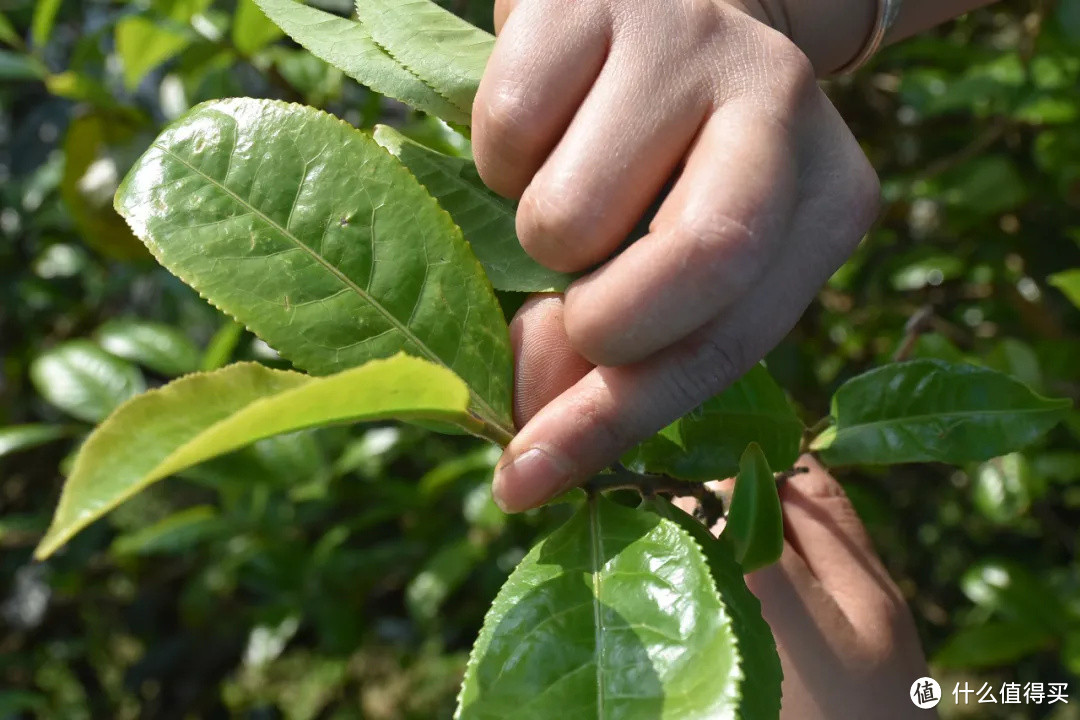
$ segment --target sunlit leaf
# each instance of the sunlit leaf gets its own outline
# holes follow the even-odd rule
[[[259,8],[253,0],[238,0],[233,17],[231,32],[231,37],[233,44],[242,55],[250,56],[276,40],[283,35],[283,31],[268,18]]]
[[[775,478],[759,446],[752,442],[742,456],[723,534],[732,544],[736,559],[747,573],[769,565],[778,560],[783,549],[783,517]]]
[[[649,508],[683,528],[703,548],[714,581],[726,608],[731,615],[733,629],[737,639],[745,677],[750,679],[748,691],[741,694],[737,718],[741,720],[775,720],[779,717],[783,672],[772,631],[763,617],[760,601],[749,589],[744,578],[744,568],[735,560],[735,550],[727,537],[716,537],[697,520],[661,497],[657,497],[646,503]]]
[[[505,321],[483,270],[451,219],[406,169],[368,136],[317,110],[273,101],[235,99],[202,104],[165,131],[132,169],[117,194],[117,207],[161,263],[224,311],[238,319],[288,359],[310,372],[325,375],[403,350],[451,369],[470,385],[474,412],[503,438],[511,436],[511,354]]]
[[[271,436],[320,425],[397,418],[431,418],[475,429],[478,422],[467,413],[468,390],[451,371],[418,359],[401,355],[319,379],[293,372],[274,370],[252,363],[235,364],[215,372],[188,375],[159,389],[149,391],[122,406],[91,434],[81,448],[64,489],[50,529],[36,551],[37,558],[45,558],[83,528],[152,483],[201,462]]]
[[[494,46],[494,37],[429,0],[357,0],[357,15],[377,44],[439,94],[447,99],[462,112],[468,114],[487,61]]]
[[[958,463],[985,460],[1028,445],[1060,421],[1072,405],[1068,399],[1045,399],[1007,375],[989,369],[934,360],[919,360],[889,364],[851,379],[839,388],[831,402],[835,425],[816,439],[814,445],[828,464],[927,462],[934,461]]]
[[[47,44],[52,33],[58,11],[63,0],[36,0],[31,23],[31,38],[35,47],[42,48]]]
[[[482,264],[494,287],[499,290],[527,292],[562,291],[574,277],[550,270],[528,256],[519,243],[515,229],[515,205],[487,188],[482,182],[472,161],[439,153],[409,139],[389,126],[381,125],[375,128],[374,139],[404,164],[451,215]]]
[[[770,466],[778,470],[788,469],[797,458],[804,427],[782,390],[764,367],[759,365],[753,368],[724,392],[706,402],[634,449],[622,459],[625,464],[639,471],[659,473],[687,479],[707,480],[732,476],[738,471],[742,454],[750,442],[758,442]]]
[[[1075,307],[1080,308],[1080,268],[1059,272],[1048,277],[1048,282],[1062,292]]]
[[[564,525],[532,549],[507,580],[488,613],[468,665],[456,715],[459,720],[541,720],[557,715],[569,717],[690,720],[735,716],[746,678],[731,617],[715,586],[702,548],[679,526],[648,511],[627,509],[602,498],[591,499]]]
[[[135,362],[166,376],[176,376],[199,369],[200,353],[193,343],[179,330],[164,324],[128,318],[116,318],[99,327],[95,334],[95,339],[104,349],[116,356]]]
[[[30,376],[38,393],[50,403],[76,418],[90,422],[100,421],[124,402],[145,389],[144,379],[136,367],[107,353],[90,342],[79,340],[60,345],[38,356],[31,365]]]
[[[468,124],[470,117],[468,110],[462,110],[434,90],[390,55],[373,40],[369,31],[359,22],[337,16],[292,0],[254,0],[265,13],[294,40],[318,57],[338,68],[357,81],[377,92],[404,102],[411,106],[455,123]]]
[[[150,18],[139,15],[124,17],[116,24],[115,33],[116,50],[122,62],[125,87],[130,91],[135,89],[150,71],[176,56],[190,44],[191,38],[189,33],[179,28],[163,24]]]
[[[82,240],[88,245],[106,256],[119,259],[147,259],[146,249],[134,236],[112,205],[113,196],[124,173],[136,156],[132,146],[144,147],[149,138],[143,137],[130,121],[111,113],[88,114],[74,120],[69,127],[64,142],[64,172],[60,186],[61,196],[77,226]]]

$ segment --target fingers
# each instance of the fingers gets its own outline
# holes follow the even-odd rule
[[[587,374],[594,366],[572,350],[564,329],[562,296],[555,294],[539,294],[531,297],[516,314],[510,326],[511,341],[515,356],[515,388],[514,399],[515,421],[520,428],[541,408]]]
[[[709,97],[686,76],[674,76],[647,63],[637,47],[616,41],[600,74],[563,136],[525,190],[517,214],[517,235],[525,251],[540,263],[555,270],[567,272],[581,271],[608,258],[621,244],[683,158],[709,110]]]
[[[518,3],[518,0],[495,0],[493,11],[493,22],[496,35],[500,34],[501,30],[510,14]]]
[[[795,211],[785,249],[756,283],[720,315],[679,343],[652,355],[640,363],[619,367],[597,367],[539,411],[507,447],[495,475],[494,494],[506,510],[520,510],[539,505],[573,484],[580,483],[614,461],[625,451],[733,382],[767,352],[789,331],[819,288],[853,248],[876,212],[877,200],[876,178],[856,146],[831,154],[806,178],[811,187],[829,187],[829,194],[807,196]]]
[[[477,168],[484,182],[495,191],[508,197],[518,198],[562,134],[593,83],[603,64],[608,44],[609,24],[605,22],[598,5],[567,0],[524,0],[515,7],[503,26],[477,92],[472,111],[472,141]]]
[[[566,309],[567,331],[575,349],[598,365],[619,365],[638,361],[688,335],[748,291],[778,251],[785,238],[798,195],[796,155],[786,130],[774,123],[761,121],[758,111],[748,103],[729,103],[716,112],[707,122],[685,168],[653,222],[650,234],[634,243],[606,265],[574,283],[567,292]]]

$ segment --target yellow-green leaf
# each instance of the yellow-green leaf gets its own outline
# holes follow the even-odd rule
[[[469,393],[463,382],[448,370],[418,359],[401,355],[317,379],[296,372],[275,370],[253,363],[234,364],[215,372],[192,374],[137,397],[120,407],[90,435],[79,451],[51,525],[35,554],[46,558],[74,534],[150,484],[209,459],[270,436],[321,425],[393,418],[439,420],[474,430],[480,425],[468,412]]]

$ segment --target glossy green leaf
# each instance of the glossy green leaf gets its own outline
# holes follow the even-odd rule
[[[682,527],[702,548],[708,561],[711,574],[725,606],[731,615],[733,629],[738,642],[745,677],[752,679],[750,691],[742,693],[737,716],[740,720],[775,720],[779,717],[783,672],[772,631],[763,616],[760,602],[746,585],[743,567],[736,561],[734,548],[729,539],[724,536],[717,538],[700,522],[658,495],[646,504],[650,509]]]
[[[790,468],[797,458],[804,427],[782,390],[764,367],[759,364],[721,394],[709,400],[627,454],[623,459],[624,464],[638,471],[660,473],[686,479],[705,480],[730,477],[738,471],[742,454],[750,442],[758,442],[770,466],[779,470]]]
[[[135,362],[166,376],[175,376],[198,370],[200,363],[199,349],[180,331],[166,324],[127,318],[116,318],[101,326],[95,333],[95,339],[104,349],[116,356]]]
[[[90,342],[79,340],[60,345],[38,356],[31,365],[30,376],[39,395],[52,404],[76,418],[90,422],[100,421],[127,400],[145,389],[144,379],[136,367],[107,353]]]
[[[459,720],[538,720],[553,717],[695,720],[731,717],[738,706],[745,679],[730,615],[715,588],[702,548],[679,526],[650,512],[625,508],[600,497],[585,504],[568,522],[534,547],[516,568],[493,602],[470,658],[455,717]]]
[[[370,32],[359,22],[337,16],[292,0],[254,0],[265,13],[294,40],[315,55],[341,70],[347,75],[378,93],[397,99],[413,107],[455,123],[469,124],[469,111],[460,109],[403,66],[373,40]]]
[[[116,49],[122,63],[124,84],[129,91],[133,91],[150,71],[176,56],[190,44],[191,38],[189,34],[181,29],[173,26],[168,26],[147,17],[137,15],[125,17],[116,23],[115,38]]]
[[[299,366],[318,375],[334,372],[403,350],[449,368],[465,380],[473,393],[473,411],[504,439],[512,435],[511,402],[512,361],[507,328],[487,277],[453,222],[409,172],[365,134],[320,111],[273,101],[235,99],[202,104],[167,129],[132,169],[117,194],[117,207],[162,264]]]
[[[62,425],[29,424],[0,427],[0,457],[43,445],[73,434],[74,428]]]
[[[742,456],[723,534],[732,544],[736,559],[748,573],[769,565],[779,559],[783,549],[783,518],[775,477],[759,445],[751,443]]]
[[[434,90],[464,113],[469,114],[483,72],[494,45],[494,37],[429,0],[357,0],[358,17],[368,30],[376,43]]]
[[[1075,307],[1080,308],[1080,268],[1059,272],[1048,277],[1049,284],[1060,290],[1069,300]]]
[[[1026,624],[1005,620],[996,620],[961,629],[948,638],[932,657],[932,663],[938,669],[975,669],[1011,665],[1026,656],[1049,647],[1055,640],[1054,636],[1044,631],[1039,631]]]
[[[283,31],[268,18],[252,0],[238,0],[233,18],[231,30],[231,37],[233,44],[242,55],[249,56],[257,52],[283,36]]]
[[[1013,378],[989,369],[934,360],[919,360],[890,364],[851,379],[839,388],[831,402],[835,425],[820,436],[813,444],[828,464],[925,462],[936,461],[955,463],[984,460],[1023,447],[1041,436],[1063,418],[1072,404],[1068,401],[1041,397]]]
[[[112,199],[123,174],[136,155],[131,149],[133,145],[143,146],[149,139],[141,135],[136,126],[122,117],[111,113],[98,113],[83,116],[74,120],[69,127],[64,142],[65,164],[60,187],[61,197],[68,208],[85,243],[106,256],[118,259],[147,259],[147,252],[112,206]]]
[[[476,429],[477,423],[467,412],[468,390],[450,370],[400,354],[320,379],[293,372],[274,370],[252,363],[235,364],[215,372],[192,374],[139,396],[121,407],[91,434],[80,450],[63,492],[50,529],[36,551],[38,558],[47,557],[74,534],[150,484],[206,460],[242,447],[260,439],[318,425],[396,418],[431,418]]]
[[[472,161],[439,153],[409,139],[389,126],[380,125],[375,128],[374,138],[405,165],[452,217],[482,264],[496,290],[528,292],[562,291],[574,277],[550,270],[526,255],[517,238],[515,228],[515,205],[484,186]]]

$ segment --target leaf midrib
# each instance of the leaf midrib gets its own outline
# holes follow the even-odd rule
[[[604,712],[604,668],[603,637],[605,633],[602,610],[600,604],[601,582],[603,559],[603,548],[599,515],[596,497],[590,499],[589,506],[589,518],[593,591],[592,595],[594,622],[594,660],[596,668],[597,700],[597,719],[601,720],[605,717]]]
[[[930,419],[962,419],[974,416],[1018,415],[1043,413],[1064,410],[1066,405],[1055,406],[1034,409],[1004,410],[955,411],[943,413],[925,413],[917,415],[903,416],[896,418],[877,420],[870,422],[863,422],[843,427],[838,423],[836,427],[837,438],[843,433],[886,425],[907,423],[924,422]]]
[[[255,206],[242,198],[225,185],[205,173],[165,146],[155,143],[155,147],[186,167],[192,172],[231,197],[241,206],[246,208],[305,252],[361,298],[376,309],[384,318],[420,350],[429,361],[458,374],[435,354],[405,325],[378,302],[372,296],[314,250]],[[470,397],[478,407],[484,421],[498,427],[512,437],[514,433],[500,422],[499,417],[492,407],[469,386]]]

